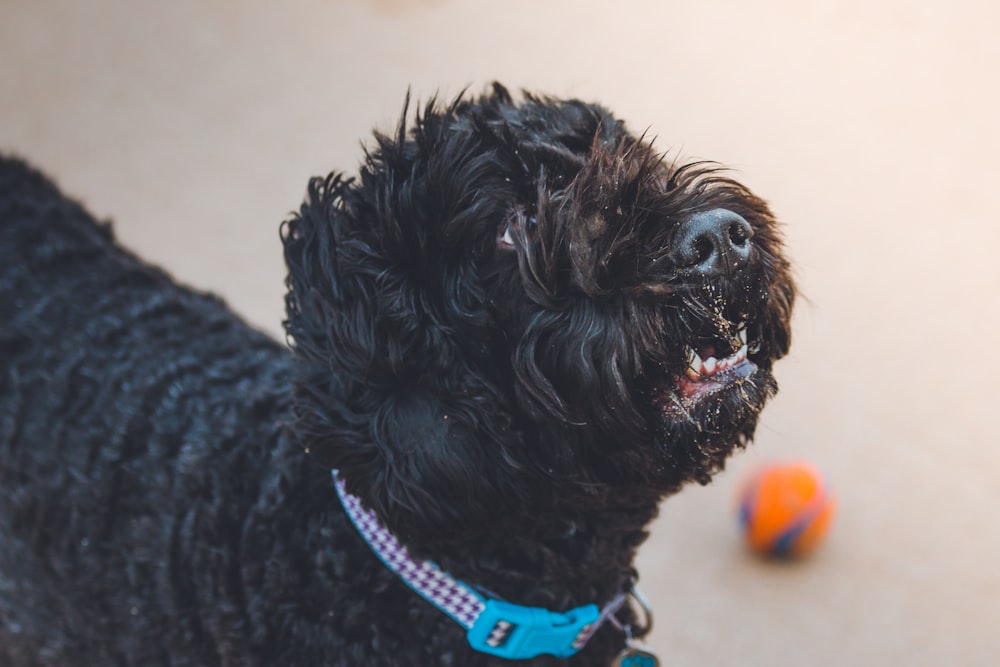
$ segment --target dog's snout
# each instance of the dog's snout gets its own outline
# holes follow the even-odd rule
[[[675,231],[669,255],[677,268],[708,277],[714,277],[729,274],[749,261],[753,229],[742,216],[722,208],[697,213],[684,220]]]

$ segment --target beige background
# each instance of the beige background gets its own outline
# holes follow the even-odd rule
[[[756,444],[710,487],[690,489],[667,503],[640,560],[645,589],[658,611],[651,643],[666,665],[1000,665],[1000,521],[1000,440],[995,433],[1000,362],[997,352],[1000,231],[1000,88],[1000,5],[994,2],[893,0],[651,1],[328,0],[324,2],[96,2],[0,0],[0,147],[30,156],[101,216],[112,216],[123,241],[189,283],[220,292],[254,324],[279,334],[284,276],[276,226],[301,199],[309,175],[356,168],[369,129],[393,125],[408,85],[422,99],[439,89],[448,96],[497,78],[511,85],[605,102],[639,130],[650,128],[662,150],[729,163],[783,218],[802,291],[793,354],[777,368],[783,391],[766,413]],[[828,544],[807,562],[778,566],[747,556],[736,539],[732,492],[749,467],[788,456],[811,459],[826,470],[840,494],[840,511]]]

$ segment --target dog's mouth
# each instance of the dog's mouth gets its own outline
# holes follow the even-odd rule
[[[686,346],[686,367],[683,373],[676,377],[676,394],[681,400],[696,401],[701,397],[724,388],[739,380],[749,376],[757,367],[748,357],[747,326],[745,322],[737,326],[737,341],[720,338],[716,338]]]
[[[699,421],[701,412],[712,411],[710,406],[728,400],[734,400],[743,404],[742,413],[759,411],[763,402],[756,399],[745,389],[767,371],[761,369],[757,356],[761,347],[759,339],[752,334],[752,327],[745,321],[724,322],[723,331],[695,337],[684,346],[683,368],[670,371],[651,395],[655,410],[666,420]]]
[[[656,434],[655,443],[663,458],[664,471],[669,471],[674,478],[693,479],[705,484],[733,450],[749,442],[764,404],[775,392],[777,387],[770,369],[772,359],[762,343],[764,332],[752,322],[745,319],[716,321],[711,327],[712,333],[692,336],[679,352],[683,356],[662,370],[650,391],[651,424]]]

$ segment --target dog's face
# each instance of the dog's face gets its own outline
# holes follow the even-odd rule
[[[350,487],[401,534],[451,536],[486,529],[499,513],[517,514],[560,501],[583,503],[603,496],[599,489],[624,489],[658,498],[690,479],[705,483],[733,449],[751,438],[759,412],[777,388],[770,367],[787,350],[794,289],[774,220],[765,203],[710,164],[671,165],[602,108],[578,102],[531,98],[516,103],[499,85],[490,96],[445,107],[429,104],[412,130],[378,138],[357,180],[313,179],[308,200],[284,228],[289,275],[288,328],[299,361],[297,429],[305,447],[322,461],[341,470]]]

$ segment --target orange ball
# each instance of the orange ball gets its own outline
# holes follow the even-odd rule
[[[745,540],[751,549],[760,554],[775,557],[794,557],[804,555],[814,550],[821,542],[827,533],[835,511],[836,501],[819,469],[804,461],[764,466],[750,478],[739,494],[739,520]]]

